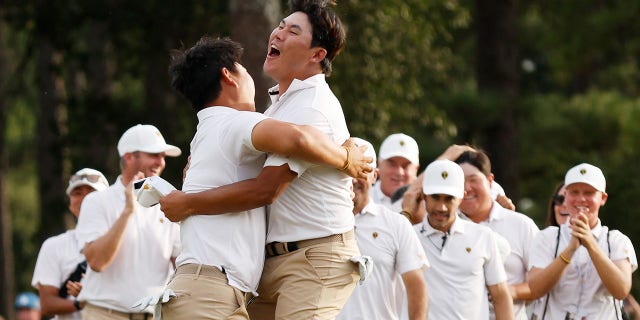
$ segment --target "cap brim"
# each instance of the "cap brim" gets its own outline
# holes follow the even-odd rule
[[[392,152],[384,154],[381,154],[379,158],[383,161],[393,157],[401,157],[410,161],[412,164],[419,165],[419,159],[415,157],[405,154],[407,153],[397,152],[394,153]]]
[[[99,192],[107,188],[102,184],[98,182],[94,183],[88,182],[88,181],[84,179],[82,180],[76,181],[68,186],[66,190],[66,194],[69,195],[73,190],[74,189],[80,186],[86,185],[91,187],[95,190]]]
[[[167,144],[164,145],[156,146],[149,148],[145,148],[138,151],[140,151],[148,153],[160,153],[164,152],[165,156],[176,157],[181,155],[181,149],[175,146]]]
[[[464,190],[460,190],[460,188],[451,187],[447,186],[426,186],[422,188],[425,195],[442,194],[453,196],[453,197],[462,199],[464,195]]]

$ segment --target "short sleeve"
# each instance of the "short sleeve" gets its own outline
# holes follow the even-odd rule
[[[638,267],[637,259],[635,251],[632,243],[628,237],[617,230],[610,231],[611,252],[610,256],[612,261],[627,259],[629,260],[632,267],[632,271],[635,271]]]
[[[488,230],[487,234],[488,242],[488,256],[486,261],[484,267],[486,282],[487,286],[495,285],[502,282],[506,282],[507,278],[502,259],[500,255],[500,250],[497,243],[496,238],[492,230]]]
[[[77,239],[79,248],[84,248],[85,244],[93,241],[105,234],[109,230],[110,226],[105,213],[105,207],[100,204],[100,200],[99,193],[106,192],[105,190],[100,192],[92,192],[86,196],[82,203],[77,225],[76,228]]]
[[[429,268],[430,266],[422,245],[416,233],[408,220],[396,213],[398,219],[396,219],[396,230],[398,242],[398,249],[396,259],[396,270],[401,274],[418,269]]]
[[[54,242],[54,238],[49,238],[42,244],[36,263],[31,284],[34,288],[38,289],[38,285],[44,285],[53,286],[59,288],[63,281],[62,276],[61,265],[56,258],[56,250]]]
[[[540,232],[534,237],[529,249],[528,266],[528,270],[535,268],[545,268],[553,262],[555,254],[554,250],[555,250],[559,228],[554,226],[551,226]]]

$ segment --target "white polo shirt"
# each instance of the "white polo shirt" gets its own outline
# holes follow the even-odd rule
[[[181,223],[181,234],[182,250],[176,261],[177,265],[192,263],[223,267],[226,273],[229,284],[245,292],[255,292],[263,266],[266,231],[266,212],[264,206],[255,209],[218,215],[198,215],[190,216]],[[251,136],[254,126],[268,117],[256,112],[238,111],[232,108],[216,106],[206,108],[198,112],[198,124],[196,133],[191,143],[191,162],[184,181],[182,190],[187,193],[194,193],[256,177],[262,169],[266,153],[257,150],[253,145]]]
[[[37,290],[39,285],[43,285],[56,287],[60,289],[63,284],[76,269],[79,263],[83,262],[85,259],[78,244],[74,230],[70,230],[62,234],[51,237],[44,241],[39,252],[35,267],[31,284]],[[66,320],[81,320],[81,315],[80,311],[56,316],[51,319]],[[74,296],[68,296],[72,301]]]
[[[402,198],[394,202],[391,202],[391,198],[383,193],[381,189],[381,182],[379,179],[373,186],[370,190],[370,196],[373,201],[384,206],[397,213],[400,213],[402,210]]]
[[[489,319],[489,303],[487,297],[488,291],[486,286],[494,285],[508,281],[493,233],[489,228],[457,218],[452,225],[444,247],[442,247],[442,239],[444,233],[431,227],[425,217],[424,222],[413,226],[424,248],[431,267],[425,271],[425,278],[428,286],[429,298],[429,319]]]
[[[266,159],[265,166],[278,166],[288,163],[291,170],[299,175],[270,207],[268,225],[267,244],[274,241],[285,242],[323,237],[352,230],[354,226],[353,205],[350,194],[352,180],[348,175],[334,168],[314,164],[273,154]],[[266,110],[265,114],[279,120],[302,125],[310,125],[328,135],[334,142],[341,144],[350,136],[340,104],[326,83],[324,74],[319,74],[302,81],[295,79],[282,96],[271,95],[273,104]]]
[[[573,256],[569,265],[557,284],[550,292],[545,319],[564,319],[567,313],[574,315],[575,319],[601,320],[612,319],[621,319],[619,301],[614,305],[613,297],[604,286],[586,249],[581,245]],[[610,230],[599,221],[592,231],[602,251],[609,256],[613,262],[625,259],[629,260],[633,271],[637,270],[638,264],[634,248],[629,238],[617,230]],[[557,242],[558,227],[551,226],[540,232],[534,239],[531,249],[531,255],[529,261],[529,268],[545,268],[555,259],[554,254]],[[571,238],[571,231],[568,222],[561,227],[558,249],[558,256],[567,247]],[[607,231],[609,231],[609,244],[607,242]],[[609,245],[611,250],[609,254]]]
[[[402,309],[401,299],[406,292],[399,292],[398,283],[403,281],[401,275],[407,272],[429,267],[424,250],[409,221],[403,216],[390,210],[383,206],[370,201],[361,212],[355,216],[356,229],[355,230],[357,243],[361,253],[373,257],[374,267],[372,273],[362,285],[357,285],[337,319],[352,320],[360,319],[367,320],[392,320],[399,319]]]
[[[520,213],[504,208],[498,203],[494,201],[488,220],[480,222],[480,224],[488,227],[507,240],[510,247],[510,253],[504,262],[505,270],[507,274],[509,284],[517,284],[525,282],[528,265],[528,260],[531,243],[539,231],[538,227],[531,218]],[[515,319],[523,320],[527,320],[526,309],[526,301],[517,299],[514,303],[514,309]],[[462,212],[460,215],[463,219],[470,220]]]
[[[77,299],[102,307],[124,312],[131,312],[130,307],[141,298],[160,292],[164,287],[173,268],[170,259],[179,253],[179,226],[166,218],[158,205],[148,208],[143,207],[136,202],[135,213],[130,217],[122,238],[122,244],[112,263],[101,272],[95,272],[88,267],[83,283],[83,287]],[[119,176],[117,181],[107,189],[90,193],[84,198],[76,230],[79,246],[83,248],[85,244],[93,241],[105,234],[113,225],[121,215],[125,204],[125,188]]]

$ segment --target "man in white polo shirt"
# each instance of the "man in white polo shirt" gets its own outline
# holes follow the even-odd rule
[[[411,184],[416,179],[419,166],[419,150],[417,142],[411,137],[402,133],[395,133],[388,136],[382,143],[379,150],[379,161],[378,166],[379,178],[371,190],[371,196],[374,202],[383,205],[396,212],[402,211],[402,199],[392,201],[391,198],[398,189]]]
[[[414,226],[427,255],[431,267],[425,271],[425,277],[429,290],[429,319],[489,319],[489,304],[487,293],[491,295],[491,301],[496,312],[496,319],[513,319],[513,306],[506,281],[507,279],[494,235],[489,228],[457,218],[457,211],[465,193],[465,178],[461,167],[450,160],[435,160],[424,170],[423,195],[427,209],[427,215],[422,224]],[[417,210],[417,206],[409,209]]]
[[[463,152],[455,161],[461,166],[465,175],[465,196],[460,205],[460,217],[488,227],[508,241],[510,248],[510,253],[504,261],[505,271],[506,271],[514,302],[515,320],[527,320],[526,310],[526,302],[533,299],[526,280],[526,276],[530,245],[539,230],[533,220],[523,214],[505,208],[495,201],[491,191],[491,186],[495,183],[490,160],[484,151],[477,149]]]
[[[78,300],[87,303],[83,311],[83,319],[152,319],[151,311],[138,313],[129,308],[141,298],[162,290],[173,267],[172,261],[179,252],[179,226],[166,219],[158,206],[146,208],[137,203],[133,194],[133,181],[139,178],[160,175],[165,167],[165,156],[180,156],[181,150],[175,146],[167,144],[159,130],[151,125],[136,125],[124,132],[118,143],[118,151],[121,158],[121,174],[115,183],[105,190],[90,193],[84,200],[76,229],[77,238],[89,265]]]
[[[240,62],[242,47],[232,40],[203,37],[192,47],[184,52],[176,51],[171,63],[172,86],[190,100],[199,120],[196,133],[192,141],[189,167],[186,172],[182,192],[175,192],[159,200],[170,219],[181,219],[182,250],[176,261],[178,266],[175,275],[168,285],[178,296],[162,306],[163,319],[249,319],[246,309],[245,293],[251,293],[255,295],[263,264],[266,229],[266,212],[264,208],[219,211],[214,208],[198,215],[191,215],[189,209],[175,209],[179,205],[198,204],[199,192],[225,186],[243,180],[260,189],[246,190],[244,205],[261,202],[261,194],[277,194],[279,190],[266,190],[272,184],[258,178],[263,167],[266,152],[279,153],[357,172],[351,160],[359,159],[363,152],[358,147],[342,148],[318,130],[277,121],[255,111],[253,81]]]
[[[344,307],[337,319],[352,320],[363,319],[398,320],[407,306],[402,304],[402,297],[408,297],[408,314],[410,320],[425,320],[427,312],[428,301],[426,285],[424,279],[423,270],[429,266],[423,249],[418,238],[407,219],[386,207],[373,202],[370,197],[370,190],[376,178],[376,172],[374,171],[365,178],[353,179],[353,189],[355,196],[353,200],[356,229],[356,240],[362,254],[371,256],[375,264],[372,273],[362,285],[358,285]],[[356,145],[361,146],[367,146],[367,153],[373,157],[375,162],[375,150],[369,142],[358,138],[354,138]],[[404,282],[404,287],[398,286],[400,282]],[[405,290],[406,295],[398,290]]]
[[[590,319],[607,320],[622,319],[620,301],[629,294],[632,284],[631,274],[638,266],[635,251],[629,238],[617,230],[611,230],[602,224],[599,218],[599,210],[606,202],[607,198],[605,177],[600,169],[590,164],[582,163],[568,170],[565,177],[565,198],[564,203],[570,214],[570,218],[560,227],[550,226],[539,233],[533,240],[529,262],[529,285],[533,293],[539,297],[548,294],[541,311],[536,319]]]
[[[32,286],[39,290],[42,314],[49,316],[55,315],[53,319],[60,320],[81,320],[81,306],[76,297],[82,286],[80,282],[85,273],[87,264],[84,256],[81,252],[82,248],[78,246],[75,230],[71,229],[62,234],[47,239],[41,246],[33,273]],[[70,177],[66,193],[69,198],[69,210],[76,219],[79,215],[82,202],[89,193],[106,189],[110,184],[101,172],[90,168],[83,168]]]

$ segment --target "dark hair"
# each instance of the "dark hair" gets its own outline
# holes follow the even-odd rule
[[[236,63],[240,63],[243,50],[240,44],[227,38],[214,38],[207,36],[203,36],[194,46],[184,51],[178,50],[172,50],[171,55],[171,62],[169,68],[169,73],[171,77],[171,86],[178,91],[189,100],[196,111],[203,109],[208,103],[219,96],[221,89],[220,81],[222,68],[226,68],[233,72],[237,72]]]
[[[482,172],[487,177],[491,175],[491,163],[487,154],[482,150],[474,147],[475,151],[466,151],[461,154],[454,162],[459,164],[468,163],[472,165]]]
[[[326,58],[321,61],[322,72],[328,76],[332,73],[332,60],[344,49],[346,41],[346,32],[340,19],[329,5],[336,5],[336,1],[326,0],[289,0],[290,13],[298,12],[302,12],[306,14],[312,27],[312,34],[311,47],[323,47],[327,52]]]
[[[564,182],[560,182],[554,189],[554,191],[550,198],[548,208],[548,213],[545,221],[545,225],[546,227],[551,226],[559,226],[555,213],[556,197],[560,189],[564,186]]]

